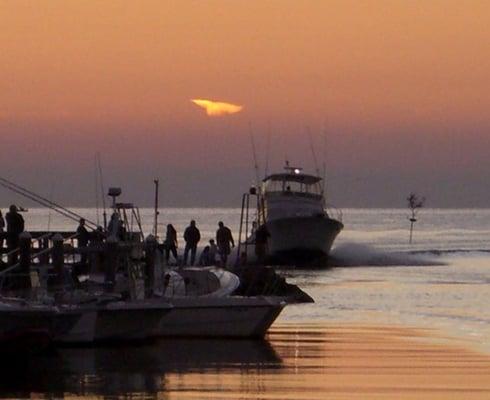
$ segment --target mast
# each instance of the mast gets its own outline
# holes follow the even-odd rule
[[[155,188],[154,209],[154,230],[153,228],[155,238],[159,237],[158,236],[158,221],[159,209],[158,211],[159,205],[159,179],[154,179]]]

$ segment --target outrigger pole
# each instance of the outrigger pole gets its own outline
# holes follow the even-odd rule
[[[264,177],[266,177],[268,176],[269,164],[270,150],[271,134],[271,125],[269,120],[268,124],[267,139],[266,152],[266,156],[264,173]]]
[[[311,127],[307,126],[306,129],[308,135],[310,148],[313,157],[316,173],[318,176],[320,173],[318,162],[315,150],[314,148],[313,139],[310,128]]]
[[[103,209],[103,213],[104,231],[108,230],[107,229],[107,215],[106,210],[105,195],[103,179],[101,162],[100,159],[100,153],[96,153],[98,168],[100,180],[101,189],[101,193]]]
[[[66,217],[67,218],[78,222],[83,217],[86,221],[88,227],[95,230],[97,228],[97,224],[66,208],[17,184],[8,180],[4,178],[0,177],[0,186],[1,186],[46,207]]]
[[[251,122],[249,122],[249,132],[251,141],[253,156],[255,173],[256,175],[256,183],[259,188],[260,186],[260,181],[259,168],[257,158],[255,143],[253,134]]]

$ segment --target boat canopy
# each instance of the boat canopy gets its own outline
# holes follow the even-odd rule
[[[270,175],[263,179],[265,192],[283,192],[290,193],[288,192],[315,195],[322,195],[322,188],[320,182],[323,179],[317,176],[298,173],[279,173]]]
[[[277,174],[272,174],[263,179],[264,183],[268,181],[285,181],[302,183],[308,185],[314,184],[319,182],[323,179],[317,176],[298,173],[279,173]]]

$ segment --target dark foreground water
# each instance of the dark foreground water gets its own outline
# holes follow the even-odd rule
[[[265,341],[227,340],[163,340],[150,344],[138,346],[59,349],[48,354],[27,357],[3,358],[0,391],[2,398],[146,398],[179,399],[377,399],[383,398],[414,399],[456,398],[461,399],[490,399],[490,356],[463,349],[464,344],[436,336],[430,331],[390,326],[344,325],[302,325],[286,324],[276,326]]]

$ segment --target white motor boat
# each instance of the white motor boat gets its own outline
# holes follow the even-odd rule
[[[188,337],[263,337],[286,304],[285,298],[270,296],[233,296],[232,294],[238,287],[240,283],[238,276],[229,271],[220,268],[210,267],[202,268],[192,267],[173,270],[165,272],[166,279],[165,290],[161,299],[153,301],[171,304],[171,309],[163,315],[158,328],[157,336]]]
[[[336,237],[343,228],[340,212],[337,219],[332,218],[327,211],[323,185],[321,177],[303,173],[302,168],[292,167],[286,161],[285,172],[272,174],[263,179],[262,186],[258,194],[256,228],[246,242],[248,260],[253,260],[255,256],[255,237],[257,231],[264,228],[268,234],[265,259],[270,263],[282,265],[308,265],[323,264],[326,260]]]

